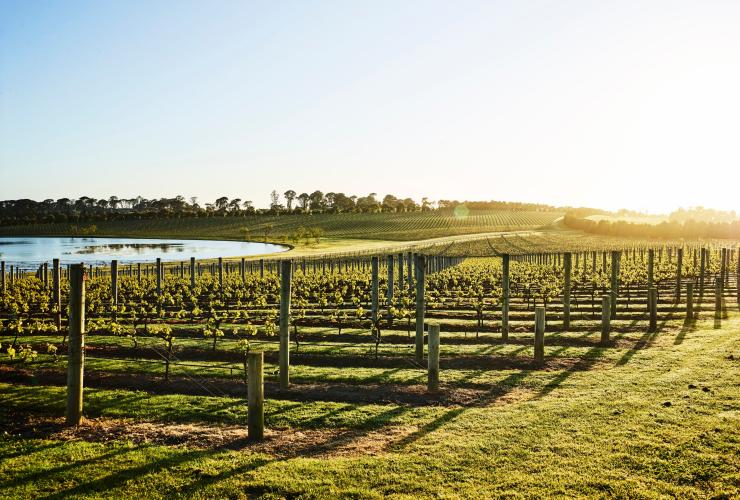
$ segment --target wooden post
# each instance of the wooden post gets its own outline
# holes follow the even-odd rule
[[[4,293],[6,290],[6,265],[5,261],[0,261],[0,292]]]
[[[408,288],[409,292],[413,291],[413,275],[412,273],[414,268],[414,264],[412,261],[412,252],[408,252],[407,254],[407,258],[408,278],[407,276],[408,282]]]
[[[694,286],[693,282],[687,282],[686,301],[686,318],[690,320],[694,318],[693,295],[693,286]]]
[[[505,343],[508,339],[509,329],[509,318],[510,296],[510,279],[509,275],[510,267],[510,255],[505,253],[502,257],[502,339]]]
[[[616,319],[616,315],[619,286],[619,271],[620,251],[611,251],[611,305],[610,309],[611,315],[611,319]]]
[[[290,260],[283,260],[280,264],[282,265],[280,295],[279,330],[279,368],[280,390],[286,390],[289,386],[289,334],[290,318],[291,296],[291,272],[292,264]]]
[[[535,326],[534,349],[534,361],[539,364],[544,364],[544,344],[545,322],[545,309],[542,305],[535,308]]]
[[[649,332],[653,332],[657,331],[657,289],[654,287],[650,287],[648,290],[649,319]]]
[[[703,301],[705,285],[705,275],[707,263],[707,252],[705,248],[701,248],[700,264],[699,287],[699,295],[698,308],[701,309]]]
[[[416,271],[416,325],[415,348],[415,361],[420,364],[423,362],[424,348],[424,327],[425,305],[424,301],[425,295],[425,257],[422,255],[417,255],[414,267]]]
[[[570,327],[570,313],[571,291],[572,254],[569,252],[564,254],[563,259],[564,280],[563,297],[563,326],[564,330],[568,330]]]
[[[161,295],[162,267],[161,258],[156,258],[156,293],[159,298]]]
[[[610,329],[611,313],[610,315],[611,297],[608,295],[604,295],[602,298],[602,313],[601,336],[601,343],[606,345],[609,341],[610,337]]]
[[[260,277],[263,278],[264,276],[265,268],[265,264],[264,259],[260,259],[259,262],[259,267]]]
[[[112,304],[113,308],[116,308],[118,303],[118,261],[114,259],[111,262],[111,294]],[[115,321],[116,316],[115,311],[113,315]]]
[[[392,320],[391,307],[393,306],[394,286],[394,256],[391,254],[387,256],[387,305],[388,311],[387,318],[389,325]]]
[[[248,365],[248,372],[247,376],[248,390],[248,439],[251,441],[261,441],[264,437],[264,393],[263,352],[258,351],[247,353]]]
[[[437,323],[428,323],[428,347],[429,351],[428,356],[428,386],[427,388],[429,392],[437,392],[439,388],[439,367],[440,345],[440,325]]]
[[[52,262],[52,297],[54,306],[56,310],[55,313],[55,325],[58,333],[61,332],[61,320],[62,316],[61,299],[61,294],[60,290],[61,286],[61,276],[60,261],[58,258],[54,258]]]
[[[75,264],[71,266],[69,301],[69,336],[67,380],[66,424],[76,426],[81,422],[83,406],[84,343],[85,327],[85,268],[83,264]]]
[[[681,291],[682,277],[682,268],[683,264],[684,248],[678,248],[677,253],[677,262],[676,285],[675,301],[677,304],[681,301],[682,289]]]
[[[404,290],[404,254],[399,252],[398,257],[398,282],[399,290]]]
[[[189,265],[190,273],[190,285],[191,289],[195,289],[196,277],[196,260],[193,256],[190,259],[190,267]]]
[[[371,287],[371,317],[374,326],[378,319],[379,297],[379,259],[376,255],[371,258]]]
[[[653,248],[648,249],[648,270],[647,283],[648,289],[652,287],[654,283],[654,263],[655,253]]]
[[[223,280],[224,268],[223,261],[222,257],[218,257],[218,275],[219,293],[223,293]]]

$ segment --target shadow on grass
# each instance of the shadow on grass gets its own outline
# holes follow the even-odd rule
[[[692,332],[696,330],[696,318],[686,318],[681,329],[677,335],[674,341],[674,345],[680,345],[685,338],[686,334]]]

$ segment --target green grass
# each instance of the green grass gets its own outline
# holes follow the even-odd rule
[[[359,430],[354,440],[373,430],[412,425],[411,434],[389,442],[379,454],[280,457],[246,447],[238,450],[208,449],[113,442],[60,441],[5,435],[0,437],[0,496],[10,498],[44,496],[153,497],[168,496],[209,497],[284,496],[323,497],[478,497],[611,496],[644,498],[671,497],[694,498],[729,497],[740,495],[740,395],[738,374],[740,315],[733,311],[718,329],[710,319],[690,328],[670,321],[661,333],[642,335],[647,346],[612,352],[604,366],[585,371],[564,370],[551,373],[532,373],[534,384],[513,385],[526,388],[521,397],[483,407],[409,407],[382,404],[308,403],[267,400],[268,425],[293,429],[348,428]],[[174,395],[158,396],[132,391],[88,390],[85,410],[89,416],[165,422],[244,423],[244,402],[237,399]],[[61,415],[63,404],[63,388],[14,386],[0,384],[0,409]],[[493,386],[504,382],[493,377],[485,380]]]

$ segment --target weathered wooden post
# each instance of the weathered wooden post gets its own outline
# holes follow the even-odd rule
[[[414,264],[412,255],[412,252],[407,252],[407,258],[408,278],[407,276],[408,282],[408,288],[409,292],[413,292],[413,276]]]
[[[263,369],[264,357],[263,352],[259,351],[252,351],[247,354],[248,366],[247,382],[248,384],[248,439],[251,441],[261,441],[264,437],[264,373]]]
[[[653,248],[648,249],[648,264],[647,279],[647,283],[648,289],[654,285],[654,268],[655,252]]]
[[[196,259],[193,257],[191,257],[190,260],[189,270],[190,274],[190,285],[191,289],[195,289],[196,277]]]
[[[404,289],[404,253],[398,253],[398,281],[399,291]]]
[[[703,301],[705,286],[705,277],[707,262],[707,251],[705,248],[701,248],[700,253],[700,264],[699,287],[699,292],[698,309],[701,310]]]
[[[616,319],[617,304],[619,289],[619,271],[620,251],[611,251],[611,305],[610,309],[611,315],[611,319]]]
[[[510,267],[510,255],[505,253],[502,257],[502,339],[505,343],[508,339],[509,329],[509,318],[510,296],[510,279],[509,275]]]
[[[279,368],[280,390],[286,390],[289,386],[289,334],[290,318],[291,296],[291,272],[292,264],[290,260],[284,260],[279,263],[282,267],[280,293],[279,328]]]
[[[682,281],[682,268],[683,264],[684,248],[678,248],[677,253],[677,263],[676,286],[675,301],[677,304],[681,301],[682,289],[681,291]]]
[[[265,268],[265,264],[264,259],[260,259],[259,261],[259,265],[260,277],[263,278],[264,276]]]
[[[137,280],[140,285],[141,283],[142,276],[141,267],[141,263],[137,263]]]
[[[570,314],[571,292],[572,253],[568,252],[563,255],[564,284],[563,293],[563,328],[567,331],[570,327]]]
[[[534,359],[537,364],[544,364],[544,344],[545,322],[545,307],[541,306],[537,306],[535,309],[535,325],[534,348]]]
[[[693,289],[694,285],[692,281],[687,283],[686,298],[686,318],[690,320],[694,318],[693,295]]]
[[[387,256],[387,296],[386,296],[388,312],[387,315],[387,320],[389,324],[393,320],[391,309],[393,305],[394,287],[394,256],[391,254]]]
[[[653,332],[657,331],[657,289],[654,287],[650,287],[648,290],[649,319],[649,327],[648,331]]]
[[[219,292],[222,293],[223,291],[223,278],[224,268],[223,261],[222,257],[218,257],[218,280]]]
[[[428,383],[427,390],[430,392],[437,392],[439,388],[439,367],[440,345],[440,326],[437,322],[428,324],[428,347],[429,351],[428,356]]]
[[[6,290],[6,265],[5,261],[0,261],[0,292],[5,292]]]
[[[111,295],[113,311],[113,318],[115,322],[116,316],[116,310],[118,302],[118,261],[115,259],[111,261]]]
[[[156,272],[156,293],[159,298],[161,295],[162,269],[162,265],[161,258],[156,258],[156,264],[155,262]]]
[[[55,324],[57,333],[61,332],[61,320],[62,316],[61,299],[61,278],[60,259],[54,258],[52,262],[52,298],[55,311]]]
[[[69,306],[69,336],[67,380],[66,424],[76,426],[81,422],[83,407],[84,342],[85,328],[85,268],[83,264],[75,264],[71,266],[70,279]]]
[[[423,362],[424,348],[424,340],[425,292],[425,259],[424,255],[417,255],[414,267],[416,271],[416,324],[415,347],[415,361],[420,364]]]
[[[377,323],[378,318],[379,298],[379,258],[376,256],[371,257],[371,315],[373,326]]]

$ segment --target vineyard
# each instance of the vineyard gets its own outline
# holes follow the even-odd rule
[[[642,353],[660,349],[665,335],[677,346],[711,320],[714,330],[734,321],[740,298],[737,249],[688,246],[509,255],[475,258],[405,253],[332,259],[161,263],[134,266],[119,264],[86,270],[83,299],[70,289],[74,268],[51,262],[33,271],[2,268],[0,385],[5,427],[16,433],[45,432],[51,437],[65,435],[59,425],[73,360],[84,365],[84,415],[94,420],[81,426],[76,437],[88,442],[127,437],[161,445],[175,444],[209,448],[208,441],[236,443],[275,457],[378,455],[409,446],[462,413],[509,407],[565,390],[570,378],[607,376]],[[244,428],[248,415],[246,396],[251,380],[263,382],[266,441],[251,443]],[[84,357],[74,356],[73,324],[84,331]],[[251,370],[250,353],[265,357],[259,375]],[[727,487],[713,477],[696,483],[700,488]],[[667,479],[661,486],[667,492],[686,492]],[[84,320],[72,313],[82,299]],[[283,483],[276,491],[284,495],[293,491]],[[555,417],[551,425],[562,426],[565,421]]]
[[[532,229],[549,225],[564,214],[557,212],[490,210],[472,210],[462,214],[455,215],[449,212],[434,211],[426,212],[291,215],[272,216],[268,215],[236,217],[183,218],[95,222],[96,235],[139,237],[152,236],[174,238],[188,238],[195,234],[200,238],[237,239],[241,240],[248,239],[287,242],[303,228],[320,228],[323,237],[334,239],[358,239],[402,241],[419,240],[438,237],[520,229]],[[55,223],[1,227],[0,235],[69,235],[71,224]]]

